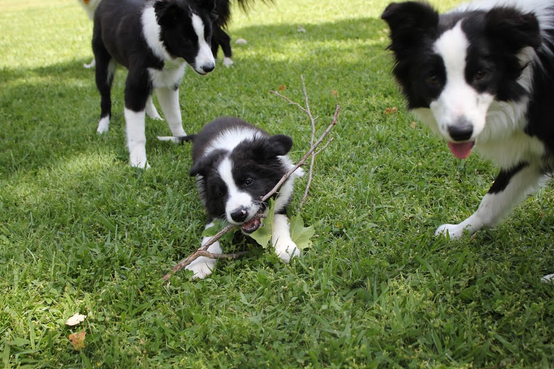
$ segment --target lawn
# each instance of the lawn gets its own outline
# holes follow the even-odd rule
[[[525,201],[501,226],[453,241],[432,236],[436,227],[445,222],[460,222],[473,212],[496,175],[494,166],[475,155],[464,161],[453,158],[445,144],[406,112],[404,102],[392,77],[386,25],[378,18],[388,2],[383,0],[317,1],[276,0],[274,4],[255,3],[247,15],[236,9],[228,33],[249,43],[234,46],[235,65],[227,69],[220,63],[212,74],[202,77],[188,70],[181,87],[181,106],[186,132],[195,133],[206,123],[220,115],[236,115],[273,133],[286,133],[295,139],[291,157],[298,161],[310,145],[310,124],[305,114],[268,91],[279,89],[294,101],[303,102],[301,75],[304,79],[320,132],[330,123],[337,103],[342,107],[331,145],[317,157],[310,196],[300,210],[305,223],[316,228],[312,246],[288,266],[269,251],[250,245],[251,254],[236,261],[220,261],[213,275],[205,280],[192,280],[190,273],[178,272],[165,284],[160,277],[199,246],[206,217],[189,174],[190,146],[157,141],[155,136],[170,134],[166,123],[147,119],[147,153],[152,169],[145,171],[129,168],[124,132],[123,102],[124,70],[119,70],[113,87],[114,115],[109,133],[99,136],[96,131],[100,111],[93,71],[82,67],[91,60],[90,40],[92,25],[75,0],[0,0],[0,310],[0,364],[7,368],[462,368],[547,368],[554,365],[554,287],[540,282],[541,275],[554,272],[554,189],[552,185]],[[296,213],[307,179],[300,180],[289,212]],[[75,350],[68,335],[85,331],[84,348]],[[76,312],[88,316],[82,324],[69,328],[64,322]],[[443,10],[457,1],[439,1]]]

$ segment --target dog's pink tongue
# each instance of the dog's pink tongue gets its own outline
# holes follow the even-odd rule
[[[464,159],[468,157],[470,154],[473,146],[473,142],[455,143],[449,142],[448,144],[449,148],[453,155],[460,159]]]

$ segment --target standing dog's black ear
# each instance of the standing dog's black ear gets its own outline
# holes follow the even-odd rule
[[[531,13],[522,13],[516,9],[505,7],[499,7],[489,11],[486,16],[487,31],[495,41],[495,43],[502,45],[505,49],[515,53],[526,47],[539,48],[541,44],[541,37],[539,23],[535,15]]]
[[[154,4],[154,8],[158,24],[168,28],[172,28],[176,27],[178,23],[182,20],[185,10],[177,5],[174,1],[168,0],[157,0]]]
[[[390,47],[393,51],[400,49],[406,49],[411,46],[416,48],[422,38],[422,34],[435,33],[439,20],[439,13],[428,4],[423,2],[409,1],[402,3],[393,3],[389,4],[382,14],[381,18],[386,21],[390,29],[390,35],[392,43]]]
[[[216,1],[214,0],[195,0],[195,2],[199,7],[200,8],[205,10],[209,12],[209,13],[213,13],[215,11],[216,5]]]

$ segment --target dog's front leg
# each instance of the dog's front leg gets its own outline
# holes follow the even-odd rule
[[[146,105],[146,113],[151,119],[158,120],[162,120],[161,116],[159,115],[153,102],[153,98],[151,94],[148,98]]]
[[[300,251],[296,245],[291,238],[290,232],[290,228],[289,224],[288,219],[285,214],[275,214],[274,218],[272,240],[273,246],[277,255],[286,263],[288,263],[292,257],[296,257],[300,255]]]
[[[211,275],[216,263],[216,260],[201,256],[188,265],[185,269],[190,270],[194,272],[193,278],[198,279],[203,279],[210,275]],[[208,247],[207,251],[215,254],[219,254],[223,252],[220,246],[219,242],[216,242]],[[211,237],[203,237],[201,245],[203,245],[211,239]],[[211,223],[206,226],[206,229],[211,227],[214,223]]]
[[[144,110],[136,112],[130,109],[125,108],[124,115],[125,115],[127,143],[130,155],[130,164],[132,167],[143,168],[149,168],[146,157],[145,145],[146,141],[145,132],[145,112]]]
[[[539,183],[544,176],[540,169],[536,166],[530,165],[526,163],[522,163],[509,170],[501,170],[492,186],[482,200],[480,205],[476,212],[464,221],[458,224],[442,224],[436,231],[436,235],[448,235],[452,238],[460,238],[466,231],[472,234],[484,227],[491,227],[495,225],[529,194],[538,188]]]
[[[174,137],[182,137],[187,136],[182,125],[182,120],[179,101],[179,88],[174,88],[161,87],[155,89],[158,100],[170,129]]]

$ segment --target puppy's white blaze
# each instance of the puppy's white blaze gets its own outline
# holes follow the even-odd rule
[[[233,164],[229,158],[223,159],[218,168],[218,172],[221,178],[224,182],[227,188],[228,198],[225,207],[225,213],[228,222],[232,224],[239,224],[231,218],[231,214],[239,208],[244,207],[248,214],[246,219],[249,219],[256,214],[258,209],[254,206],[252,197],[247,193],[240,191],[233,179],[232,172],[232,168]]]
[[[147,168],[146,152],[145,147],[146,140],[145,133],[145,111],[135,112],[129,109],[125,108],[124,112],[126,124],[127,145],[130,153],[130,165],[139,168]]]
[[[435,52],[442,57],[446,71],[446,84],[438,99],[429,104],[442,136],[449,139],[448,127],[454,125],[459,120],[464,118],[473,124],[473,139],[485,128],[487,110],[495,98],[487,93],[479,93],[467,83],[465,76],[466,60],[469,43],[461,27],[461,21],[453,28],[445,32],[435,43]]]
[[[224,150],[231,151],[243,141],[253,140],[261,134],[257,131],[252,129],[246,128],[235,128],[225,130],[216,138],[211,142],[209,146],[205,151],[205,155],[208,155],[215,150],[223,149]]]
[[[109,129],[110,120],[109,116],[108,116],[101,118],[101,119],[98,125],[97,132],[97,133],[102,134],[108,131]]]
[[[197,14],[192,14],[191,19],[193,28],[198,38],[198,46],[199,48],[198,53],[195,59],[194,68],[198,73],[202,74],[206,73],[203,68],[209,68],[213,69],[215,65],[215,61],[210,45],[206,42],[204,32],[204,24],[201,18]]]

